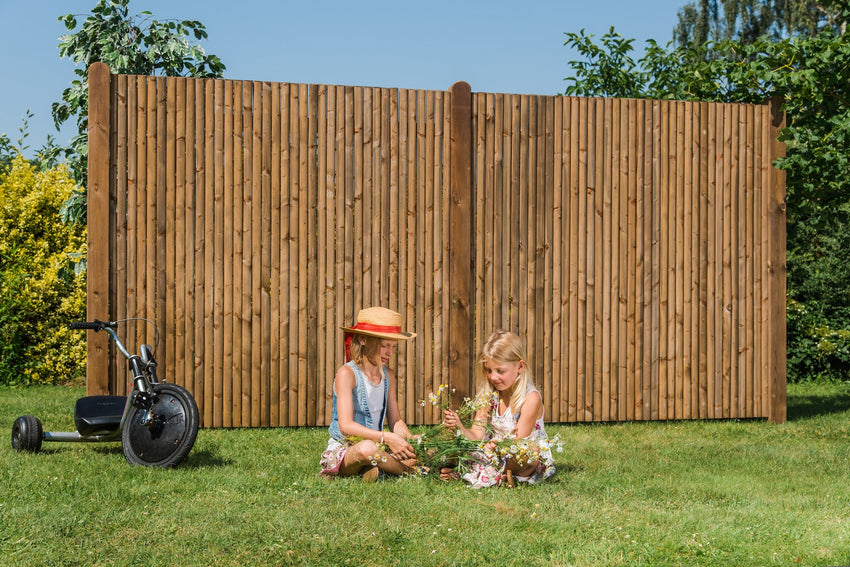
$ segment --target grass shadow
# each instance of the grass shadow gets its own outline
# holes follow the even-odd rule
[[[203,449],[195,450],[194,448],[189,454],[184,462],[180,466],[184,468],[198,469],[212,467],[223,467],[233,464],[232,460],[220,456],[215,450]]]
[[[787,399],[787,417],[788,421],[800,420],[820,416],[845,413],[850,413],[850,390],[834,388],[829,388],[829,391],[807,392],[789,392]]]

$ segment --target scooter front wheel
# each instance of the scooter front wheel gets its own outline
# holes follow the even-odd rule
[[[14,450],[19,451],[37,452],[41,449],[43,437],[43,431],[41,422],[35,416],[29,415],[25,415],[17,418],[13,425],[11,437],[11,445]]]
[[[134,407],[124,424],[122,432],[122,447],[125,458],[130,464],[137,465],[161,467],[174,467],[184,460],[194,445],[199,427],[199,414],[196,402],[190,393],[183,387],[168,383],[152,384],[154,402],[149,410]]]

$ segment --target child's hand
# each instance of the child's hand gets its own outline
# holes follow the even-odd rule
[[[387,446],[392,454],[398,460],[410,459],[415,457],[415,453],[411,444],[402,436],[394,433],[384,433],[384,442]]]
[[[456,413],[451,410],[444,410],[443,415],[443,424],[447,427],[453,429],[461,425],[461,421],[459,417]]]

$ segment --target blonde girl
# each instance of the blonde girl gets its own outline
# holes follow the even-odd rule
[[[492,401],[477,412],[471,426],[466,427],[454,411],[445,411],[443,421],[446,426],[456,428],[469,439],[484,441],[482,450],[475,453],[470,471],[461,478],[474,487],[495,486],[512,477],[520,482],[537,483],[553,475],[555,471],[554,463],[544,426],[542,397],[534,384],[528,368],[527,359],[522,343],[518,336],[508,331],[497,331],[490,336],[484,344],[478,364],[480,389],[479,396],[487,396]],[[500,457],[496,448],[497,443],[506,439],[526,439],[537,448],[533,458],[525,457],[520,463],[514,456]],[[459,476],[453,471],[446,469],[441,471],[441,476],[446,479]]]

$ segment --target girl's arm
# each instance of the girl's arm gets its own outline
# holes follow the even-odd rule
[[[387,406],[387,421],[391,433],[385,434],[384,441],[394,454],[402,458],[409,458],[414,456],[413,449],[407,440],[411,438],[412,436],[407,425],[401,418],[397,398],[396,377],[392,371],[387,370],[389,384]]]
[[[481,440],[484,436],[486,429],[485,425],[487,422],[491,408],[488,406],[477,411],[473,419],[472,425],[467,429],[457,414],[451,410],[445,410],[443,422],[448,427],[453,427],[458,429],[467,439],[474,440]]]
[[[526,397],[522,405],[520,415],[515,432],[515,437],[519,439],[528,437],[534,430],[536,422],[543,414],[543,406],[540,394],[536,391],[531,391]]]

